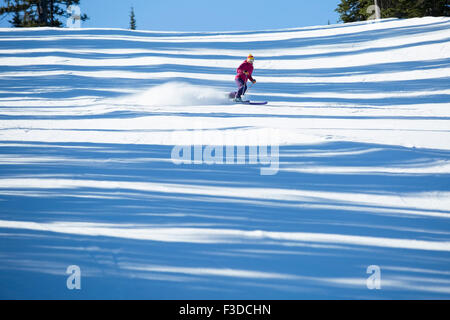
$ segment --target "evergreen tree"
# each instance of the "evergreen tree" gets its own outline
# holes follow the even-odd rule
[[[419,1],[418,6],[420,11],[424,13],[424,15],[429,16],[450,16],[450,1],[448,0],[421,0],[423,1]]]
[[[341,0],[341,4],[338,4],[338,8],[335,11],[339,13],[340,17],[340,20],[345,23],[349,22],[353,22],[365,20],[364,18],[365,17],[360,15],[361,7],[362,9],[361,2],[358,0]]]
[[[378,4],[381,10],[381,18],[388,18],[393,17],[400,18],[408,18],[430,16],[450,16],[450,0],[377,0]],[[374,5],[374,0],[342,0],[335,11],[339,13],[341,22],[351,22],[367,20],[373,13],[373,12],[368,11],[369,6]]]
[[[135,8],[131,7],[130,20],[130,29],[132,30],[136,30],[136,20],[135,16],[134,9]]]
[[[67,12],[67,8],[72,5],[79,5],[81,0],[3,0],[3,4],[0,8],[0,15],[13,14],[12,18],[9,22],[15,27],[41,27],[45,26],[56,27],[62,27],[63,25],[62,19],[70,17],[70,13]],[[79,17],[83,22],[88,19],[87,15],[84,14]]]

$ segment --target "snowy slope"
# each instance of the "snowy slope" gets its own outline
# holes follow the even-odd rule
[[[115,298],[188,299],[421,298],[450,298],[450,18],[422,18],[283,30],[207,33],[173,33],[99,29],[0,29],[0,259],[0,298]],[[172,161],[174,147],[194,144],[205,146],[279,146],[279,168],[275,175],[261,175],[263,163],[227,164],[177,164]],[[224,95],[234,89],[234,70],[250,52],[256,57],[254,75],[258,82],[248,93],[253,100],[269,100],[268,106],[231,105]],[[82,290],[66,289],[66,267],[77,264],[82,270]],[[381,290],[369,290],[366,285],[368,265],[381,267]]]

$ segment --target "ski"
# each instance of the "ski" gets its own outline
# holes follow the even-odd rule
[[[242,104],[257,105],[265,105],[269,102],[265,101],[254,101],[248,100],[238,101],[234,101],[235,95],[236,97],[236,92],[230,92],[228,96],[228,98],[233,100],[234,103]]]
[[[245,100],[240,102],[236,102],[234,103],[240,104],[257,105],[265,105],[269,102],[265,101],[255,101]]]

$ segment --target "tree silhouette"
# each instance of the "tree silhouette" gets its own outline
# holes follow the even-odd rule
[[[381,18],[388,18],[393,17],[400,18],[408,18],[430,16],[450,16],[450,7],[449,0],[378,0],[377,3],[381,10]],[[341,22],[351,22],[368,20],[367,19],[374,13],[367,9],[374,4],[374,0],[341,0],[336,10],[335,11],[339,13]]]
[[[13,16],[9,22],[15,27],[42,27],[46,26],[55,27],[62,27],[63,25],[62,18],[68,18],[72,15],[66,10],[71,6],[80,4],[80,0],[4,0],[3,4],[0,8],[0,15],[5,15],[12,14]],[[88,19],[87,15],[84,14],[78,17],[82,22]]]
[[[130,20],[130,29],[132,30],[136,30],[136,21],[134,9],[135,8],[131,7]]]

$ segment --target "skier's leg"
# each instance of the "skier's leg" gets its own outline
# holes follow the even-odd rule
[[[241,79],[236,79],[235,81],[238,88],[238,89],[236,93],[236,98],[240,98],[242,94],[242,90],[243,86],[242,81]]]
[[[243,91],[242,95],[246,95],[245,94],[248,88],[246,83],[245,82]]]
[[[246,90],[246,86],[243,80],[241,79],[236,79],[236,83],[238,87],[238,92],[237,90],[236,98],[240,99],[243,94],[244,94]]]

